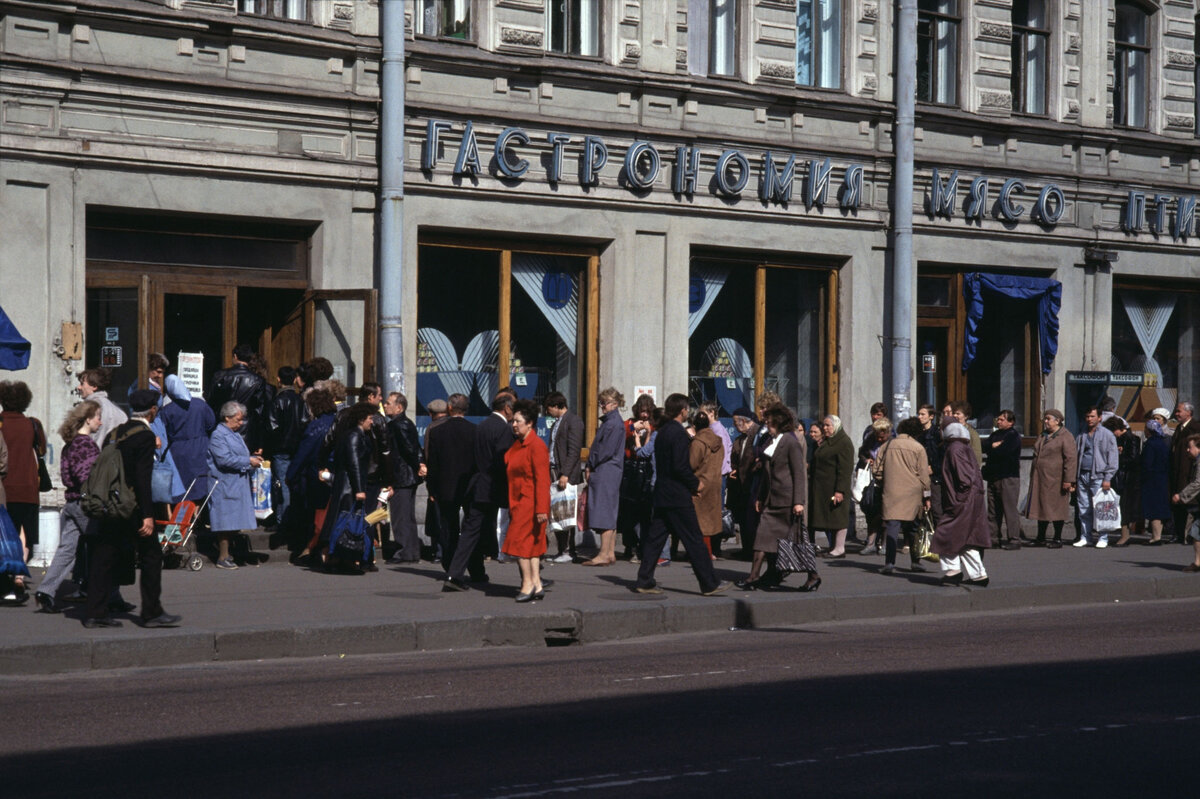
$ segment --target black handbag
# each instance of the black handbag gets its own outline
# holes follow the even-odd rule
[[[777,551],[776,566],[779,571],[784,573],[803,572],[817,572],[815,549],[807,534],[801,515],[792,515],[788,538],[777,541]]]
[[[649,501],[651,497],[653,470],[653,465],[651,459],[635,457],[624,460],[623,475],[620,490],[620,497],[628,501],[641,502]]]
[[[40,422],[36,419],[30,419],[35,431],[34,453],[38,465],[39,485],[38,489],[40,493],[48,492],[52,490],[53,486],[45,461],[44,456],[38,453],[37,442],[38,436],[45,442],[45,436]]]

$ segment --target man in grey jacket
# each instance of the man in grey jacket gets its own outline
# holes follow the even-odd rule
[[[1119,455],[1117,441],[1111,431],[1101,425],[1101,412],[1098,407],[1090,407],[1085,414],[1087,429],[1077,439],[1078,465],[1077,494],[1077,506],[1079,521],[1079,535],[1073,546],[1084,547],[1092,543],[1098,548],[1107,548],[1108,533],[1095,531],[1094,499],[1097,492],[1110,489],[1112,479],[1118,469]]]

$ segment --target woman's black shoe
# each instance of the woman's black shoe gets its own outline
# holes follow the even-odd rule
[[[822,584],[822,580],[819,576],[814,578],[810,578],[804,585],[800,586],[798,590],[801,592],[816,592]]]
[[[758,590],[759,586],[759,581],[755,580],[744,579],[735,582],[735,587],[741,590],[748,591]]]
[[[54,598],[50,595],[42,592],[37,592],[35,595],[35,600],[38,606],[38,612],[53,614],[62,613],[64,609],[56,603]]]

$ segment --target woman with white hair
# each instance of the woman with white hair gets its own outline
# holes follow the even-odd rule
[[[811,499],[809,507],[809,523],[814,532],[825,531],[831,546],[825,557],[836,559],[845,557],[845,546],[850,510],[850,490],[855,461],[855,449],[852,441],[843,429],[841,419],[835,415],[827,415],[822,422],[822,439],[813,457],[810,479],[811,485]]]
[[[958,422],[952,422],[943,428],[945,447],[942,467],[944,511],[932,540],[931,550],[940,556],[944,584],[964,584],[984,587],[989,584],[989,577],[983,563],[982,552],[990,543],[986,493],[981,471],[971,445],[970,434],[966,426]]]
[[[245,422],[247,411],[246,406],[236,401],[228,401],[221,406],[217,425],[210,437],[208,452],[208,469],[210,478],[215,484],[210,501],[210,527],[218,539],[219,554],[215,565],[221,569],[236,569],[237,565],[230,555],[230,541],[234,533],[258,527],[254,512],[250,473],[261,465],[262,458],[251,455],[245,442],[238,432]]]

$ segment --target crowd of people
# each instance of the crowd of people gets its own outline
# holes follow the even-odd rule
[[[120,595],[140,564],[140,618],[145,627],[171,627],[181,622],[160,604],[164,549],[157,534],[177,502],[198,505],[215,567],[229,571],[257,558],[243,533],[258,527],[252,477],[268,470],[272,514],[266,523],[300,566],[347,573],[375,572],[377,558],[397,566],[427,559],[442,565],[442,591],[459,593],[489,582],[488,563],[518,564],[517,603],[545,598],[544,562],[604,568],[622,558],[639,565],[633,591],[660,594],[655,570],[686,556],[702,594],[779,589],[790,573],[803,573],[802,592],[820,589],[819,563],[849,556],[884,556],[880,573],[891,574],[904,553],[913,572],[937,559],[944,584],[989,585],[983,552],[990,547],[1118,547],[1192,542],[1194,558],[1184,571],[1200,573],[1200,432],[1192,432],[1192,404],[1152,410],[1140,438],[1108,404],[1087,409],[1078,437],[1066,429],[1061,411],[1047,410],[1033,445],[1028,483],[1021,481],[1022,437],[1012,411],[1000,411],[986,439],[973,428],[969,403],[926,406],[894,425],[878,402],[856,446],[838,415],[801,420],[771,391],[732,413],[733,436],[710,401],[693,408],[685,394],[670,394],[659,408],[649,395],[638,396],[624,418],[625,398],[613,387],[598,394],[599,423],[584,457],[585,424],[560,392],[550,392],[539,405],[503,387],[493,396],[489,415],[477,424],[466,418],[470,398],[460,393],[427,403],[430,420],[422,441],[404,395],[368,381],[351,398],[324,357],[277,369],[273,386],[252,348],[238,346],[231,367],[216,374],[205,398],[194,398],[163,355],[149,355],[147,384],[128,390],[129,416],[108,396],[112,375],[100,367],[80,373],[79,402],[57,428],[63,443],[58,466],[64,493],[58,548],[34,595],[39,611],[60,614],[68,601],[85,603],[85,627],[120,626],[114,615],[136,609]],[[0,452],[0,571],[6,603],[22,604],[31,585],[26,561],[38,540],[39,494],[50,489],[45,464],[47,437],[39,420],[24,415],[33,397],[24,382],[2,382]],[[124,517],[97,510],[94,470],[118,468],[130,494]],[[749,562],[745,577],[732,583],[718,578],[713,563],[727,556]],[[424,544],[417,523],[418,487],[426,486]],[[1073,519],[1077,538],[1063,541],[1064,523]],[[545,441],[537,432],[543,411],[549,422]],[[1037,523],[1030,537],[1022,531],[1021,518]],[[857,537],[856,515],[863,516],[865,541]],[[595,553],[580,553],[581,541],[594,541]]]

